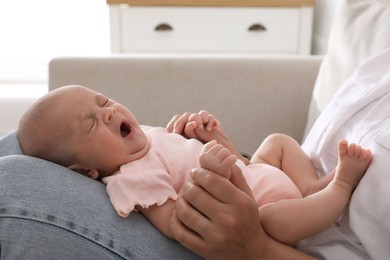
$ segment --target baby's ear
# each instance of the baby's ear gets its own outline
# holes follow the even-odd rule
[[[69,169],[81,174],[87,177],[89,177],[96,180],[99,176],[99,174],[98,170],[85,168],[78,164],[74,164],[67,167]]]

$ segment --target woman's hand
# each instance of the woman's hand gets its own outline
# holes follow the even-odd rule
[[[314,259],[304,254],[272,239],[267,235],[261,225],[256,203],[241,171],[233,171],[229,182],[229,180],[215,173],[202,168],[194,170],[192,174],[193,182],[188,182],[184,189],[184,193],[176,202],[176,208],[173,212],[170,223],[173,234],[176,240],[186,247],[207,259]]]
[[[256,203],[248,186],[244,178],[240,172],[232,172],[231,181],[213,172],[201,168],[193,171],[192,177],[195,182],[189,182],[185,187],[183,196],[178,199],[176,203],[176,214],[173,215],[171,223],[174,236],[180,243],[204,257],[208,259],[250,259],[257,256],[261,256],[267,243],[265,234],[261,227]]]

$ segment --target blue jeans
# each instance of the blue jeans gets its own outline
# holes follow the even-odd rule
[[[65,168],[43,160],[22,155],[14,132],[0,140],[0,250],[1,259],[146,259],[199,259],[200,257],[189,251],[176,242],[165,237],[146,220],[141,214],[133,213],[127,218],[122,218],[118,216],[111,205],[103,184],[75,173]]]

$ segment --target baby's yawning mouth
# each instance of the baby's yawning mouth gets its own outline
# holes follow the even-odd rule
[[[131,127],[128,123],[124,122],[122,122],[120,126],[120,130],[122,138],[123,137],[125,137],[129,135],[131,131]]]

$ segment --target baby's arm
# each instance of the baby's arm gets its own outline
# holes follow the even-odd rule
[[[231,172],[236,169],[232,167],[237,167],[239,169],[235,164],[237,157],[233,154],[226,148],[219,144],[214,140],[204,145],[199,157],[199,163],[200,167],[207,169],[223,176],[229,179]],[[172,199],[168,199],[165,203],[159,206],[155,205],[151,206],[147,208],[143,208],[138,206],[136,208],[158,229],[166,236],[172,239],[175,239],[174,235],[170,228],[170,224],[172,213],[175,208],[175,203]]]
[[[167,126],[166,131],[180,134],[188,138],[194,138],[199,140],[204,143],[211,142],[209,141],[216,140],[219,145],[220,144],[227,148],[230,152],[234,154],[247,165],[249,163],[249,159],[241,155],[241,154],[236,148],[227,136],[222,130],[220,122],[211,114],[207,110],[203,110],[198,113],[191,113],[187,112],[182,115],[178,115],[174,116]]]
[[[166,236],[172,239],[175,239],[173,235],[173,233],[170,228],[170,222],[172,213],[175,207],[175,203],[172,199],[168,199],[165,203],[159,206],[155,205],[145,208],[137,207],[137,208],[155,227]]]

